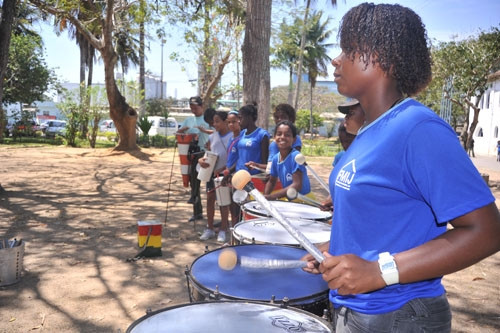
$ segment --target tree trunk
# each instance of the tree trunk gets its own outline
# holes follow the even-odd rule
[[[314,85],[310,84],[310,127],[311,139],[313,136],[313,86]]]
[[[114,123],[119,136],[118,145],[113,149],[116,151],[131,151],[139,149],[136,143],[136,126],[138,114],[135,109],[129,106],[125,99],[118,89],[114,75],[114,69],[118,59],[113,47],[112,34],[113,25],[112,16],[113,12],[112,7],[113,0],[108,0],[108,6],[106,10],[106,18],[103,27],[103,43],[101,48],[99,48],[104,64],[106,91],[110,109],[110,116]]]
[[[6,122],[6,115],[2,107],[3,103],[3,83],[6,71],[9,54],[11,35],[12,27],[16,13],[16,0],[4,0],[3,2],[1,19],[0,26],[0,143],[3,139],[3,135]]]
[[[269,64],[270,49],[271,11],[272,5],[272,0],[247,0],[246,24],[244,42],[242,47],[243,61],[243,96],[244,104],[256,102],[259,114],[257,122],[257,126],[267,129],[270,109],[270,62]]]
[[[144,18],[141,18],[140,27],[140,44],[139,53],[140,71],[139,75],[140,85],[140,114],[144,116],[146,112],[145,107],[145,27]],[[140,4],[142,13],[144,13],[145,5],[145,1],[141,0]]]
[[[287,103],[290,105],[294,104],[293,103],[293,68],[294,67],[290,66],[289,71],[289,81],[288,90]]]
[[[307,27],[307,22],[309,11],[311,0],[307,0],[306,9],[304,16],[302,32],[299,57],[297,72],[297,83],[295,88],[294,101],[294,108],[297,109],[301,82],[302,71],[303,59],[303,55],[305,47],[305,42]]]

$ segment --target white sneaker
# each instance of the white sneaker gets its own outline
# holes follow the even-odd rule
[[[221,230],[221,231],[218,232],[217,242],[221,243],[225,243],[226,241],[226,232]]]
[[[202,240],[207,240],[211,238],[215,237],[215,231],[212,230],[207,228],[208,229],[205,229],[203,233],[200,237],[199,239]]]

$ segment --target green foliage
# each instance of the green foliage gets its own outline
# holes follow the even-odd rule
[[[143,134],[142,136],[147,136],[152,126],[153,122],[148,121],[147,117],[145,116],[141,116],[143,117],[140,117],[137,123],[138,127],[139,127]]]
[[[488,79],[489,75],[500,69],[500,31],[498,27],[494,27],[488,32],[481,31],[478,35],[460,41],[442,42],[432,49],[433,65],[433,80],[424,92],[420,94],[419,100],[438,112],[443,92],[443,87],[446,80],[452,79],[453,89],[449,91],[444,91],[444,98],[449,99],[453,104],[452,114],[455,120],[469,122],[467,118],[469,107],[473,105],[477,107],[482,96],[489,86]],[[473,97],[477,98],[474,104]]]
[[[46,99],[44,94],[51,87],[57,86],[57,81],[56,76],[53,70],[47,68],[43,54],[42,41],[40,36],[34,35],[19,35],[13,34],[11,37],[11,43],[9,51],[9,56],[4,83],[4,88],[3,103],[6,104],[19,102],[29,104],[35,101],[42,101]]]
[[[64,135],[67,145],[74,147],[76,146],[76,140],[82,119],[82,110],[79,104],[68,94],[62,103],[57,104],[58,107],[65,116],[67,120],[65,132],[65,135]]]
[[[146,101],[146,112],[148,115],[155,116],[162,116],[166,118],[168,117],[168,109],[167,102],[166,100],[158,99],[150,99]]]
[[[309,129],[310,121],[310,111],[308,110],[300,109],[302,110],[298,110],[295,125],[300,133],[303,129],[306,133]],[[316,112],[313,112],[313,129],[322,125],[323,121],[322,117]]]

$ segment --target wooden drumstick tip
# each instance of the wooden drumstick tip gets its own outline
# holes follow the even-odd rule
[[[305,161],[305,156],[302,154],[300,153],[295,156],[295,162],[299,164],[300,165],[301,165],[305,164],[306,160]]]
[[[226,248],[220,251],[222,252],[219,254],[218,263],[219,267],[223,270],[227,270],[228,271],[233,269],[236,265],[238,260],[236,251],[232,248]]]
[[[239,190],[242,190],[251,180],[251,176],[249,172],[245,170],[239,170],[233,175],[232,179],[232,183],[233,187]]]

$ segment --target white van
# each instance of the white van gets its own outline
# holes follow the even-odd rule
[[[178,124],[175,118],[171,117],[166,118],[159,116],[148,116],[147,119],[153,124],[148,134],[151,136],[157,135],[157,134],[165,136],[175,135],[178,128]]]

